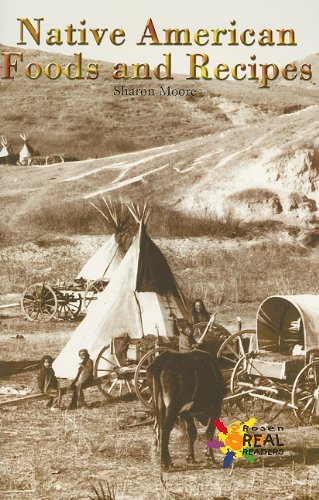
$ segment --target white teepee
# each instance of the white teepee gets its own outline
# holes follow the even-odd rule
[[[13,152],[11,148],[8,144],[7,138],[3,137],[1,139],[2,150],[1,148],[0,155],[0,164],[3,163],[7,164],[11,162],[11,159],[13,162]]]
[[[28,139],[28,135],[25,133],[21,133],[19,137],[23,140],[24,144],[19,154],[19,159],[20,163],[31,158],[36,154],[34,150],[30,145]]]
[[[125,254],[125,248],[122,241],[123,234],[128,230],[128,218],[122,204],[116,205],[110,201],[108,202],[103,198],[102,198],[105,205],[102,210],[92,203],[91,203],[107,221],[110,226],[114,229],[114,234],[108,238],[108,239],[85,264],[77,275],[76,280],[84,279],[87,280],[97,280],[102,278],[107,281],[110,281],[112,275],[122,261]]]
[[[110,281],[112,275],[123,259],[124,255],[124,251],[120,247],[116,240],[115,235],[111,235],[109,238],[96,252],[86,263],[78,274],[76,280],[84,279],[91,281],[103,278],[107,281]]]
[[[176,283],[167,261],[159,249],[149,237],[142,220],[137,234],[122,262],[113,275],[109,284],[92,306],[87,315],[72,335],[69,341],[55,361],[53,366],[57,376],[64,378],[72,378],[76,375],[78,366],[78,350],[84,347],[89,351],[91,358],[95,361],[100,351],[109,344],[115,338],[126,333],[133,339],[147,335],[174,336],[174,319],[188,318],[184,299]]]

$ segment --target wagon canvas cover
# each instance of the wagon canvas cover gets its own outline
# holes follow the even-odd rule
[[[300,316],[303,324],[305,349],[306,351],[319,347],[319,295],[303,294],[305,295],[283,296],[275,296],[267,298],[259,307],[257,315],[257,339],[259,348],[275,343],[282,332],[287,332],[292,321],[296,321]]]

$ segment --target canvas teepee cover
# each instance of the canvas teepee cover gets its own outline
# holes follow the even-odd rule
[[[87,262],[83,267],[75,279],[97,280],[103,278],[108,281],[110,280],[114,272],[122,261],[124,256],[124,251],[120,247],[116,239],[115,235],[112,235],[97,251]]]
[[[1,148],[0,155],[0,164],[5,164],[9,163],[13,156],[13,152],[8,143],[6,138],[2,137],[1,140],[2,150]]]
[[[94,362],[101,349],[109,344],[111,340],[127,332],[131,338],[139,338],[149,334],[165,336],[173,336],[174,326],[174,318],[187,318],[187,313],[183,297],[177,286],[172,273],[164,256],[147,234],[143,223],[141,223],[138,234],[124,258],[122,262],[113,275],[109,284],[92,306],[87,315],[75,331],[67,344],[53,364],[57,377],[72,378],[76,375],[78,366],[78,351],[82,348],[87,348]]]
[[[20,134],[21,139],[23,140],[24,144],[20,152],[19,157],[20,162],[24,162],[23,161],[33,157],[36,154],[34,150],[30,145],[28,141],[28,137],[27,134],[23,134]]]
[[[115,232],[96,252],[86,263],[77,275],[76,279],[97,280],[102,278],[109,282],[114,272],[122,261],[125,254],[125,246],[123,242],[123,236],[128,229],[128,218],[126,213],[125,213],[122,205],[117,206],[110,201],[108,203],[103,197],[102,199],[105,205],[104,210],[103,210],[91,203],[92,206],[98,210]]]

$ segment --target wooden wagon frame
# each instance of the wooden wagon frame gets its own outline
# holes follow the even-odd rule
[[[106,346],[101,350],[96,360],[94,367],[94,375],[97,385],[100,390],[107,398],[115,400],[126,397],[130,394],[136,394],[143,406],[149,409],[151,408],[151,394],[146,379],[146,372],[147,368],[158,355],[166,350],[178,351],[179,336],[170,337],[151,335],[146,335],[142,338],[132,339],[126,334],[115,338]],[[211,340],[203,344],[206,350],[210,350],[215,356],[223,341],[231,336],[230,332],[224,327],[214,321],[216,315],[213,315],[213,321],[200,323],[193,326],[199,337],[204,333]]]
[[[279,404],[279,411],[284,408],[290,408],[301,423],[308,425],[319,422],[319,296],[311,295],[297,295],[295,296],[272,296],[263,301],[257,312],[256,321],[256,330],[244,330],[233,335],[227,339],[219,349],[218,357],[228,373],[228,382],[231,395],[229,399],[233,397],[254,416],[256,402],[263,403],[263,412],[269,420],[271,411]]]
[[[86,313],[89,306],[92,301],[97,300],[98,294],[102,292],[109,282],[104,278],[94,280],[77,280],[71,283],[60,281],[54,284],[50,284],[46,282],[41,282],[35,283],[25,289],[21,298],[21,311],[28,320],[33,321],[50,321],[51,319],[66,320],[71,320],[75,319],[82,313]]]

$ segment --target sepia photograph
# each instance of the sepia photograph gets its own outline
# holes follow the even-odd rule
[[[0,0],[0,452],[0,500],[262,500],[269,497],[291,500],[319,500],[319,158],[319,5],[315,0],[256,3],[251,0],[177,2],[91,0],[87,1]]]

